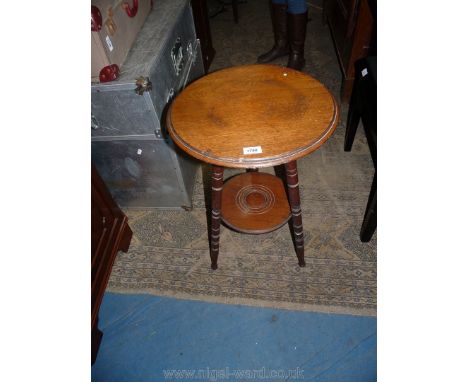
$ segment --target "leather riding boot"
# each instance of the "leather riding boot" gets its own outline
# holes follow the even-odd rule
[[[287,25],[287,12],[286,14],[287,4],[276,4],[272,3],[271,6],[272,7],[271,14],[274,34],[275,44],[272,49],[258,57],[257,63],[266,63],[271,61],[279,57],[286,56],[289,52],[288,40]]]
[[[298,70],[302,70],[305,64],[304,53],[304,46],[306,34],[306,29],[308,16],[307,12],[300,14],[287,14],[288,32],[288,37],[290,49],[288,62],[287,67]]]

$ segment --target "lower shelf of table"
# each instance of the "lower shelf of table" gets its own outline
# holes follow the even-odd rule
[[[222,192],[221,215],[223,222],[229,227],[237,231],[245,233],[258,234],[274,231],[284,225],[291,218],[291,210],[283,183],[280,178],[270,174],[258,172],[248,172],[236,176],[232,178],[224,184]]]

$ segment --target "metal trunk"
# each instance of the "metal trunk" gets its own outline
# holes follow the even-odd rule
[[[188,84],[204,74],[200,45],[196,37],[191,8],[187,0],[158,0],[139,33],[121,69],[120,77],[113,82],[92,84],[91,90],[92,159],[117,203],[122,207],[139,208],[191,208],[191,199],[196,171],[198,164],[175,147],[166,132],[165,123],[165,114],[171,99]]]

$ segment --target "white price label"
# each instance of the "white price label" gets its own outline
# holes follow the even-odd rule
[[[114,48],[113,47],[112,42],[109,36],[108,37],[107,35],[105,39],[108,46],[110,52],[112,52]]]
[[[252,147],[244,147],[243,150],[243,154],[246,155],[250,155],[255,154],[262,153],[262,149],[261,146],[256,146]]]
[[[137,155],[141,155],[142,154],[142,150],[140,149],[137,150]]]
[[[365,68],[361,71],[362,77],[365,77],[368,73],[368,72],[367,68]]]

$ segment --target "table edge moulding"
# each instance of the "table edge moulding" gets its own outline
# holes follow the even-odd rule
[[[202,161],[215,165],[233,168],[259,168],[275,166],[300,158],[318,149],[333,133],[339,121],[339,107],[330,91],[321,83],[310,75],[291,69],[274,65],[245,65],[218,70],[203,77],[191,84],[175,98],[167,113],[167,127],[173,141],[183,150],[190,155]],[[192,117],[187,109],[187,105],[191,100],[185,96],[195,89],[202,95],[210,85],[211,81],[221,79],[227,72],[234,72],[242,80],[242,75],[253,73],[260,69],[268,71],[270,77],[276,75],[279,85],[285,84],[287,79],[292,78],[298,83],[307,81],[305,85],[310,85],[304,90],[319,93],[317,97],[327,95],[332,103],[333,110],[327,118],[327,128],[320,128],[320,134],[314,136],[308,141],[286,152],[281,152],[270,155],[266,153],[262,155],[258,154],[251,156],[242,155],[242,151],[237,156],[223,156],[212,152],[213,147],[207,148],[201,148],[188,141],[181,136],[186,131],[181,131],[180,126],[174,126],[180,124],[181,118],[174,117],[174,110],[178,113],[185,112],[184,119],[185,121]],[[205,123],[218,124],[221,117],[212,115],[199,123]],[[312,126],[314,122],[309,119],[313,117],[306,109],[300,124],[305,125],[308,121]],[[290,130],[295,121],[287,122],[285,117],[283,128]],[[271,86],[273,78],[265,78],[264,82]],[[260,144],[252,143],[248,146],[263,146]],[[312,96],[306,93],[299,96]],[[314,123],[320,125],[324,121]],[[232,99],[236,94],[230,94]],[[215,96],[208,94],[208,98]],[[237,102],[233,98],[231,102]],[[213,136],[213,142],[217,141]]]

